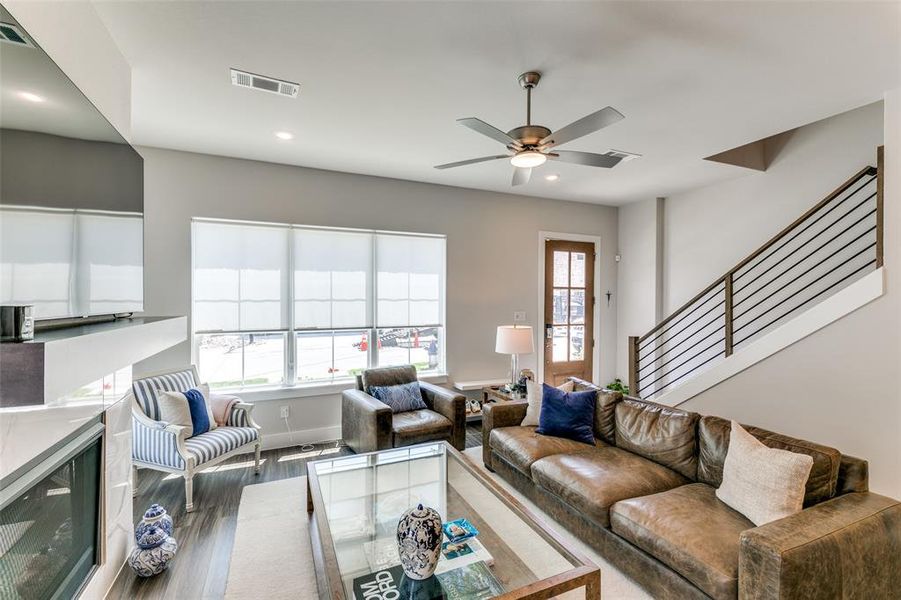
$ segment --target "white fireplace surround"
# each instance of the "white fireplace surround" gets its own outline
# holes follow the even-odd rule
[[[37,334],[36,341],[44,343],[44,404],[0,409],[0,478],[7,478],[32,460],[76,431],[86,422],[101,415],[104,425],[100,550],[97,567],[79,596],[84,599],[103,598],[115,579],[133,545],[131,473],[131,408],[122,398],[130,390],[132,365],[187,339],[187,322],[184,316],[165,318],[133,318]]]

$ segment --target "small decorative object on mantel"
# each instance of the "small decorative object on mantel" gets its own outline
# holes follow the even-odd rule
[[[171,535],[173,528],[172,520],[164,509],[157,504],[153,504],[145,513],[144,517],[136,528],[135,535],[137,546],[128,557],[128,563],[139,577],[150,577],[158,574],[167,568],[177,551],[177,542]]]
[[[415,508],[409,510],[403,514],[398,524],[397,531],[398,552],[404,574],[409,578],[415,580],[424,580],[432,576],[438,564],[442,538],[442,521],[439,513],[433,509],[420,504]]]

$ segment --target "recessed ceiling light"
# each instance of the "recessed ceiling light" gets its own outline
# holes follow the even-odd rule
[[[558,181],[560,177],[558,174],[550,174],[545,176],[545,180],[552,182]]]
[[[294,137],[292,133],[283,131],[278,131],[280,132],[275,132],[275,136],[278,138],[282,140],[290,140]]]
[[[31,92],[23,91],[17,94],[22,98],[31,102],[38,103],[44,102],[45,100],[43,97]]]

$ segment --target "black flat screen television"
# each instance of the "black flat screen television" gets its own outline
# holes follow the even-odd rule
[[[132,313],[143,311],[143,159],[92,104],[5,8],[0,7],[0,200],[0,304],[32,304],[37,321]]]

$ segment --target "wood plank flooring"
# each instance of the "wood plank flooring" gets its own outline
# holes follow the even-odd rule
[[[184,486],[182,477],[145,469],[139,471],[137,487],[138,491],[134,504],[134,522],[138,522],[149,505],[154,502],[163,505],[173,517],[175,528],[174,535],[179,545],[178,554],[168,570],[156,577],[145,579],[139,578],[125,565],[107,597],[111,600],[175,599],[180,600],[222,599],[225,590],[240,498],[244,486],[306,475],[306,462],[332,456],[352,454],[351,450],[336,441],[314,445],[314,449],[304,452],[300,446],[264,451],[260,475],[254,475],[252,455],[238,456],[194,477],[194,513],[184,512]],[[475,423],[467,426],[466,447],[481,445],[481,424]]]

